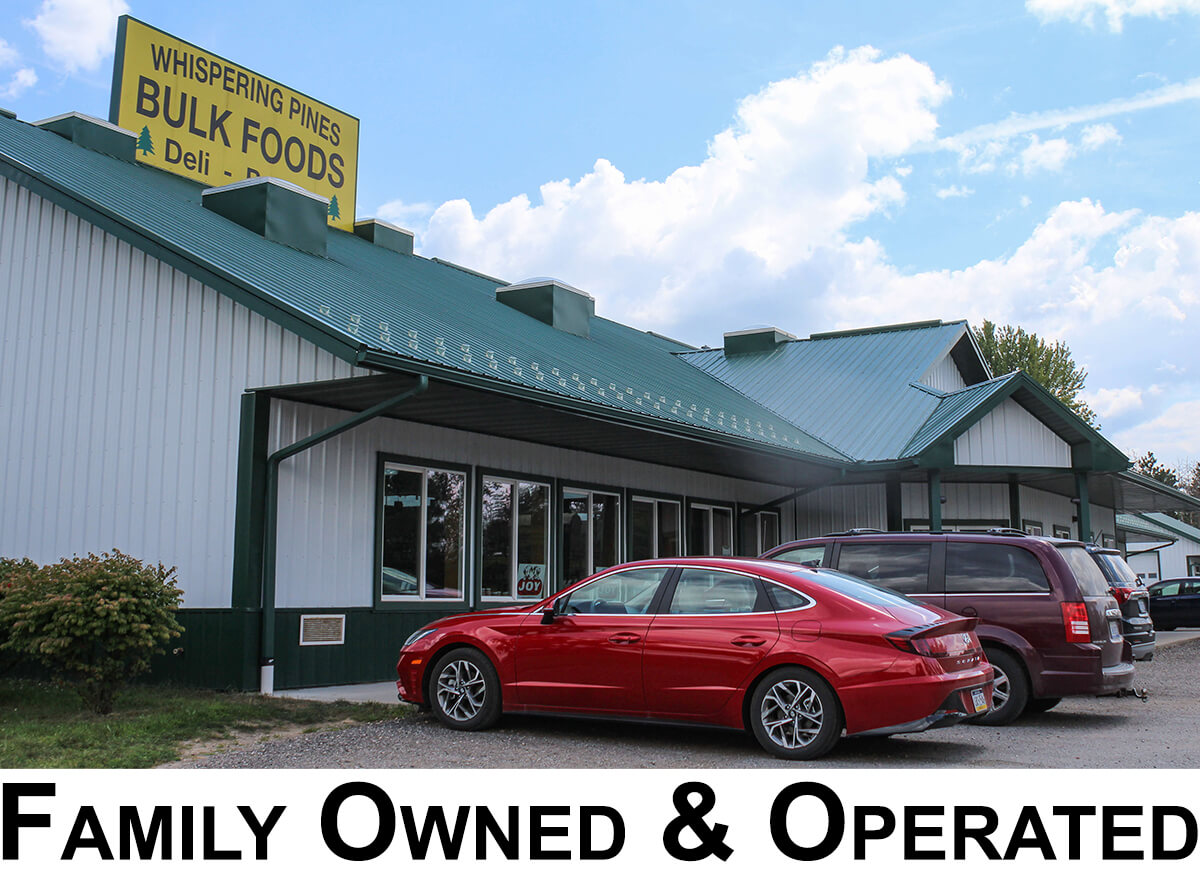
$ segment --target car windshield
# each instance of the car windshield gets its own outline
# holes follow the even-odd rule
[[[1081,595],[1097,597],[1109,595],[1109,585],[1099,567],[1082,545],[1059,545],[1059,552],[1068,564],[1077,581]]]
[[[875,585],[862,579],[833,570],[821,568],[817,569],[797,565],[794,569],[789,567],[787,571],[801,574],[824,587],[864,603],[883,607],[900,605],[912,607],[913,601],[905,596]]]

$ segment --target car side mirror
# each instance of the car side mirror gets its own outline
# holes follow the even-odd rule
[[[541,625],[546,625],[553,624],[557,613],[557,601],[542,609]]]

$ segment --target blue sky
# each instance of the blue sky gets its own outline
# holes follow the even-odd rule
[[[107,116],[115,16],[124,11],[360,117],[358,217],[382,216],[417,232],[419,250],[513,280],[552,274],[597,296],[597,313],[698,343],[718,344],[724,331],[773,323],[795,334],[933,317],[1009,322],[1067,342],[1089,372],[1087,394],[1107,437],[1131,454],[1150,450],[1172,463],[1200,461],[1200,168],[1200,0],[1038,0],[994,4],[749,2],[734,4],[600,2],[431,4],[173,3],[124,0],[6,0],[0,24],[0,104],[31,120],[72,110]]]

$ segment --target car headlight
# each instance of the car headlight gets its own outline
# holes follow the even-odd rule
[[[424,628],[418,630],[409,636],[402,646],[402,650],[407,648],[436,631],[436,628]]]

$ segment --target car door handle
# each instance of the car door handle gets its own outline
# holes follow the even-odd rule
[[[641,639],[641,635],[631,632],[620,632],[609,637],[609,641],[616,644],[627,645],[635,643]]]
[[[763,637],[747,635],[737,637],[732,640],[732,644],[742,647],[757,647],[763,645],[767,640]]]
[[[973,617],[978,615],[977,609],[970,606],[962,608],[960,614],[967,617]]]

